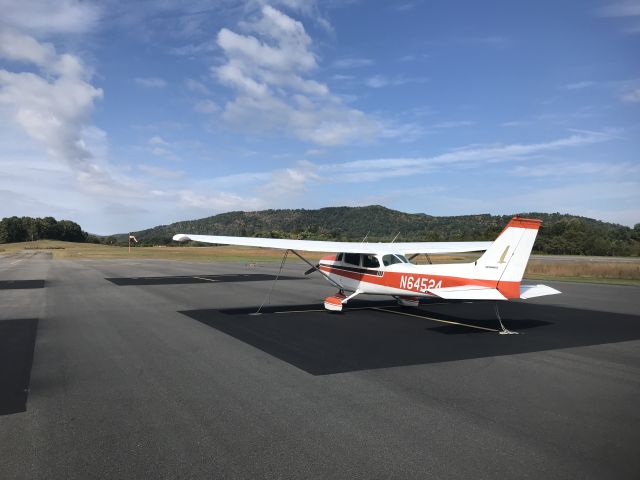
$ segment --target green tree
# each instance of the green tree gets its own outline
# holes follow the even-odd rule
[[[60,239],[60,233],[57,221],[52,217],[45,217],[41,219],[37,219],[39,222],[39,226],[41,233],[41,238],[50,239]]]
[[[7,243],[22,242],[27,239],[27,233],[23,225],[22,219],[15,216],[4,218],[0,222],[0,243]]]
[[[57,223],[57,228],[60,241],[61,240],[73,242],[85,242],[87,238],[87,234],[82,231],[81,227],[77,223],[67,220],[62,220]]]

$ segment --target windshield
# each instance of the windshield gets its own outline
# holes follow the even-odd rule
[[[387,266],[399,263],[409,263],[409,262],[403,255],[395,254],[387,254],[389,255],[384,255],[382,258],[384,265]]]

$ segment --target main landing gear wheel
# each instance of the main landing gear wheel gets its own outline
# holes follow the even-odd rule
[[[397,300],[398,305],[405,307],[418,307],[419,305],[419,298],[417,297],[404,296],[404,297],[399,296],[395,296],[396,302]]]

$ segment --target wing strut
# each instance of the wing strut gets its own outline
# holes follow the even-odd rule
[[[289,250],[285,250],[281,263],[279,270],[267,294],[263,300],[257,311],[250,315],[260,315],[263,307],[268,299],[270,303],[270,297],[274,287],[281,273],[285,263],[288,256]]]
[[[424,253],[423,255],[426,257],[430,265],[434,263],[431,261],[431,259],[427,253]],[[410,261],[422,254],[417,254],[415,254],[411,255],[408,259]]]

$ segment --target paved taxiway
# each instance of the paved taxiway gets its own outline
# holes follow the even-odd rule
[[[353,303],[353,309],[341,315],[313,311],[333,288],[317,276],[303,276],[304,264],[288,263],[261,316],[246,315],[257,308],[271,288],[277,263],[251,267],[238,263],[195,263],[164,261],[54,261],[46,253],[0,257],[0,478],[476,478],[640,478],[640,287],[548,283],[563,291],[564,295],[501,306],[506,326],[523,334],[505,337],[476,327],[495,328],[491,304],[427,305],[407,313],[471,325],[467,327],[402,315],[389,302]]]

